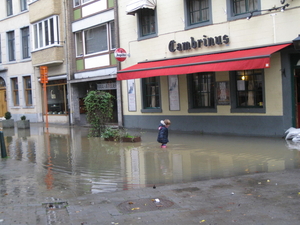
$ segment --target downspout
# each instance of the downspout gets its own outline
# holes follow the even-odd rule
[[[67,18],[67,16],[69,5],[65,5],[67,4],[65,0],[63,1],[64,7],[64,42],[65,46],[64,47],[66,67],[67,79],[67,93],[68,102],[67,106],[69,115],[69,125],[70,125],[74,124],[73,117],[73,104],[71,104],[73,95],[72,93],[73,93],[72,91],[70,82],[69,82],[71,78],[70,78],[69,59],[69,49],[68,35],[69,30],[68,29]]]
[[[121,82],[123,81],[117,81],[116,79],[117,97],[117,101],[118,119],[118,125],[119,127],[123,127],[123,116],[122,93],[122,87]],[[115,30],[116,46],[119,47],[120,45],[119,30],[119,26],[118,7],[118,1],[116,0],[114,0],[114,18]],[[120,62],[118,60],[117,65],[117,72],[120,70],[121,66]]]

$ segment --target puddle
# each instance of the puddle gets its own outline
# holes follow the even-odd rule
[[[300,164],[300,152],[297,148],[281,138],[263,138],[186,134],[169,131],[169,143],[166,149],[161,149],[159,143],[156,142],[157,131],[143,131],[142,136],[142,141],[137,143],[124,143],[104,141],[100,138],[88,138],[88,128],[78,127],[49,127],[48,134],[43,126],[31,124],[30,132],[17,132],[17,130],[3,130],[9,160],[15,160],[15,166],[20,161],[26,162],[34,168],[32,179],[39,185],[36,189],[60,193],[61,197],[72,195],[78,196],[93,193],[109,192],[147,187],[159,186],[169,184],[220,178],[254,173],[278,171],[299,168]]]

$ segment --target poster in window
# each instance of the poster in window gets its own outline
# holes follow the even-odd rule
[[[230,103],[229,85],[229,82],[225,81],[221,82],[217,82],[217,104],[220,105],[229,105]]]
[[[135,85],[134,81],[136,80],[132,79],[131,80],[127,80],[128,94],[128,110],[131,111],[136,111],[136,100]]]
[[[176,111],[180,110],[179,97],[179,91],[178,76],[176,75],[170,75],[172,76],[168,76],[169,92],[169,107],[171,111]]]

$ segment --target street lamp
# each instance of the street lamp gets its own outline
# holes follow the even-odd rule
[[[300,33],[299,36],[293,40],[293,44],[295,49],[298,51],[300,51]]]

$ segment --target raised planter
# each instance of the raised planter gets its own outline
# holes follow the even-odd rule
[[[104,138],[105,141],[114,141],[129,142],[141,142],[141,137],[132,137],[134,138],[128,137],[120,137],[122,138],[116,137],[110,137],[108,138]]]
[[[119,139],[116,137],[110,137],[108,138],[104,138],[105,141],[117,141]]]
[[[7,120],[2,120],[2,127],[5,128],[13,128],[14,126],[14,119],[9,119]]]
[[[30,121],[28,120],[20,120],[18,121],[17,122],[17,128],[23,129],[30,128]]]
[[[134,138],[128,137],[122,137],[121,140],[123,142],[141,142],[141,137],[132,137]]]

